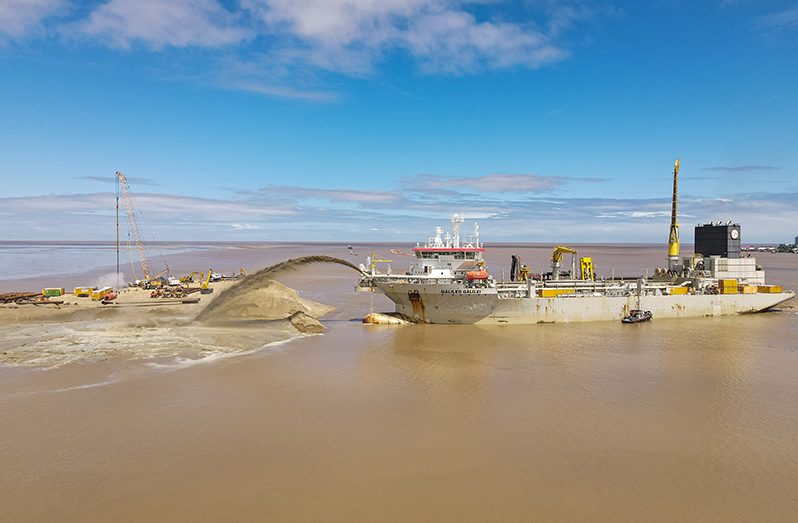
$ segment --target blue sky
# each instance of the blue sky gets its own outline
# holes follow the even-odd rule
[[[649,2],[450,0],[116,0],[93,2],[62,0],[0,0],[0,239],[113,239],[113,172],[126,172],[144,217],[145,237],[163,240],[284,240],[417,241],[454,211],[479,220],[486,241],[575,242],[665,242],[673,159],[681,157],[682,237],[689,241],[695,222],[730,219],[743,223],[743,242],[786,242],[798,234],[798,1],[713,0],[702,2],[663,0]]]

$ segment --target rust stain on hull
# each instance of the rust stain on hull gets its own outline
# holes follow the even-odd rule
[[[408,298],[411,304],[415,321],[422,322],[426,322],[425,313],[425,308],[424,303],[418,291],[408,291]]]

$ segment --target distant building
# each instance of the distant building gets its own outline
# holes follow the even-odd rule
[[[798,236],[796,236],[794,240],[794,245],[798,245]]]

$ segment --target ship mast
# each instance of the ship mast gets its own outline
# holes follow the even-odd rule
[[[460,248],[460,228],[464,221],[464,215],[462,212],[459,214],[453,214],[451,219],[452,231],[452,243],[451,247],[456,248]]]
[[[678,176],[680,168],[680,160],[676,159],[674,166],[673,183],[672,206],[671,220],[669,237],[668,260],[668,270],[676,273],[679,269],[679,257],[680,247],[678,231],[679,226],[677,221],[678,209]]]

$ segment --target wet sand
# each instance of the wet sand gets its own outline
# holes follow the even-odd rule
[[[435,325],[365,326],[351,319],[391,308],[383,296],[352,292],[357,275],[341,267],[314,266],[279,278],[309,299],[337,306],[325,319],[328,333],[229,354],[219,352],[198,361],[187,351],[158,358],[120,356],[52,368],[0,368],[0,508],[3,520],[273,519],[280,520],[500,520],[791,521],[798,509],[794,486],[798,480],[798,313],[791,303],[781,312],[735,317],[664,320],[632,326],[610,323],[487,327]],[[633,274],[661,265],[661,246],[579,247],[581,253],[594,256],[599,273]],[[257,267],[303,254],[345,255],[345,246],[286,246],[227,250],[224,271]],[[798,289],[798,255],[758,255],[771,282]],[[488,259],[496,274],[515,252],[536,271],[550,255],[549,245],[491,248]],[[407,265],[383,249],[397,272]],[[228,329],[219,338],[232,337],[239,329]]]

